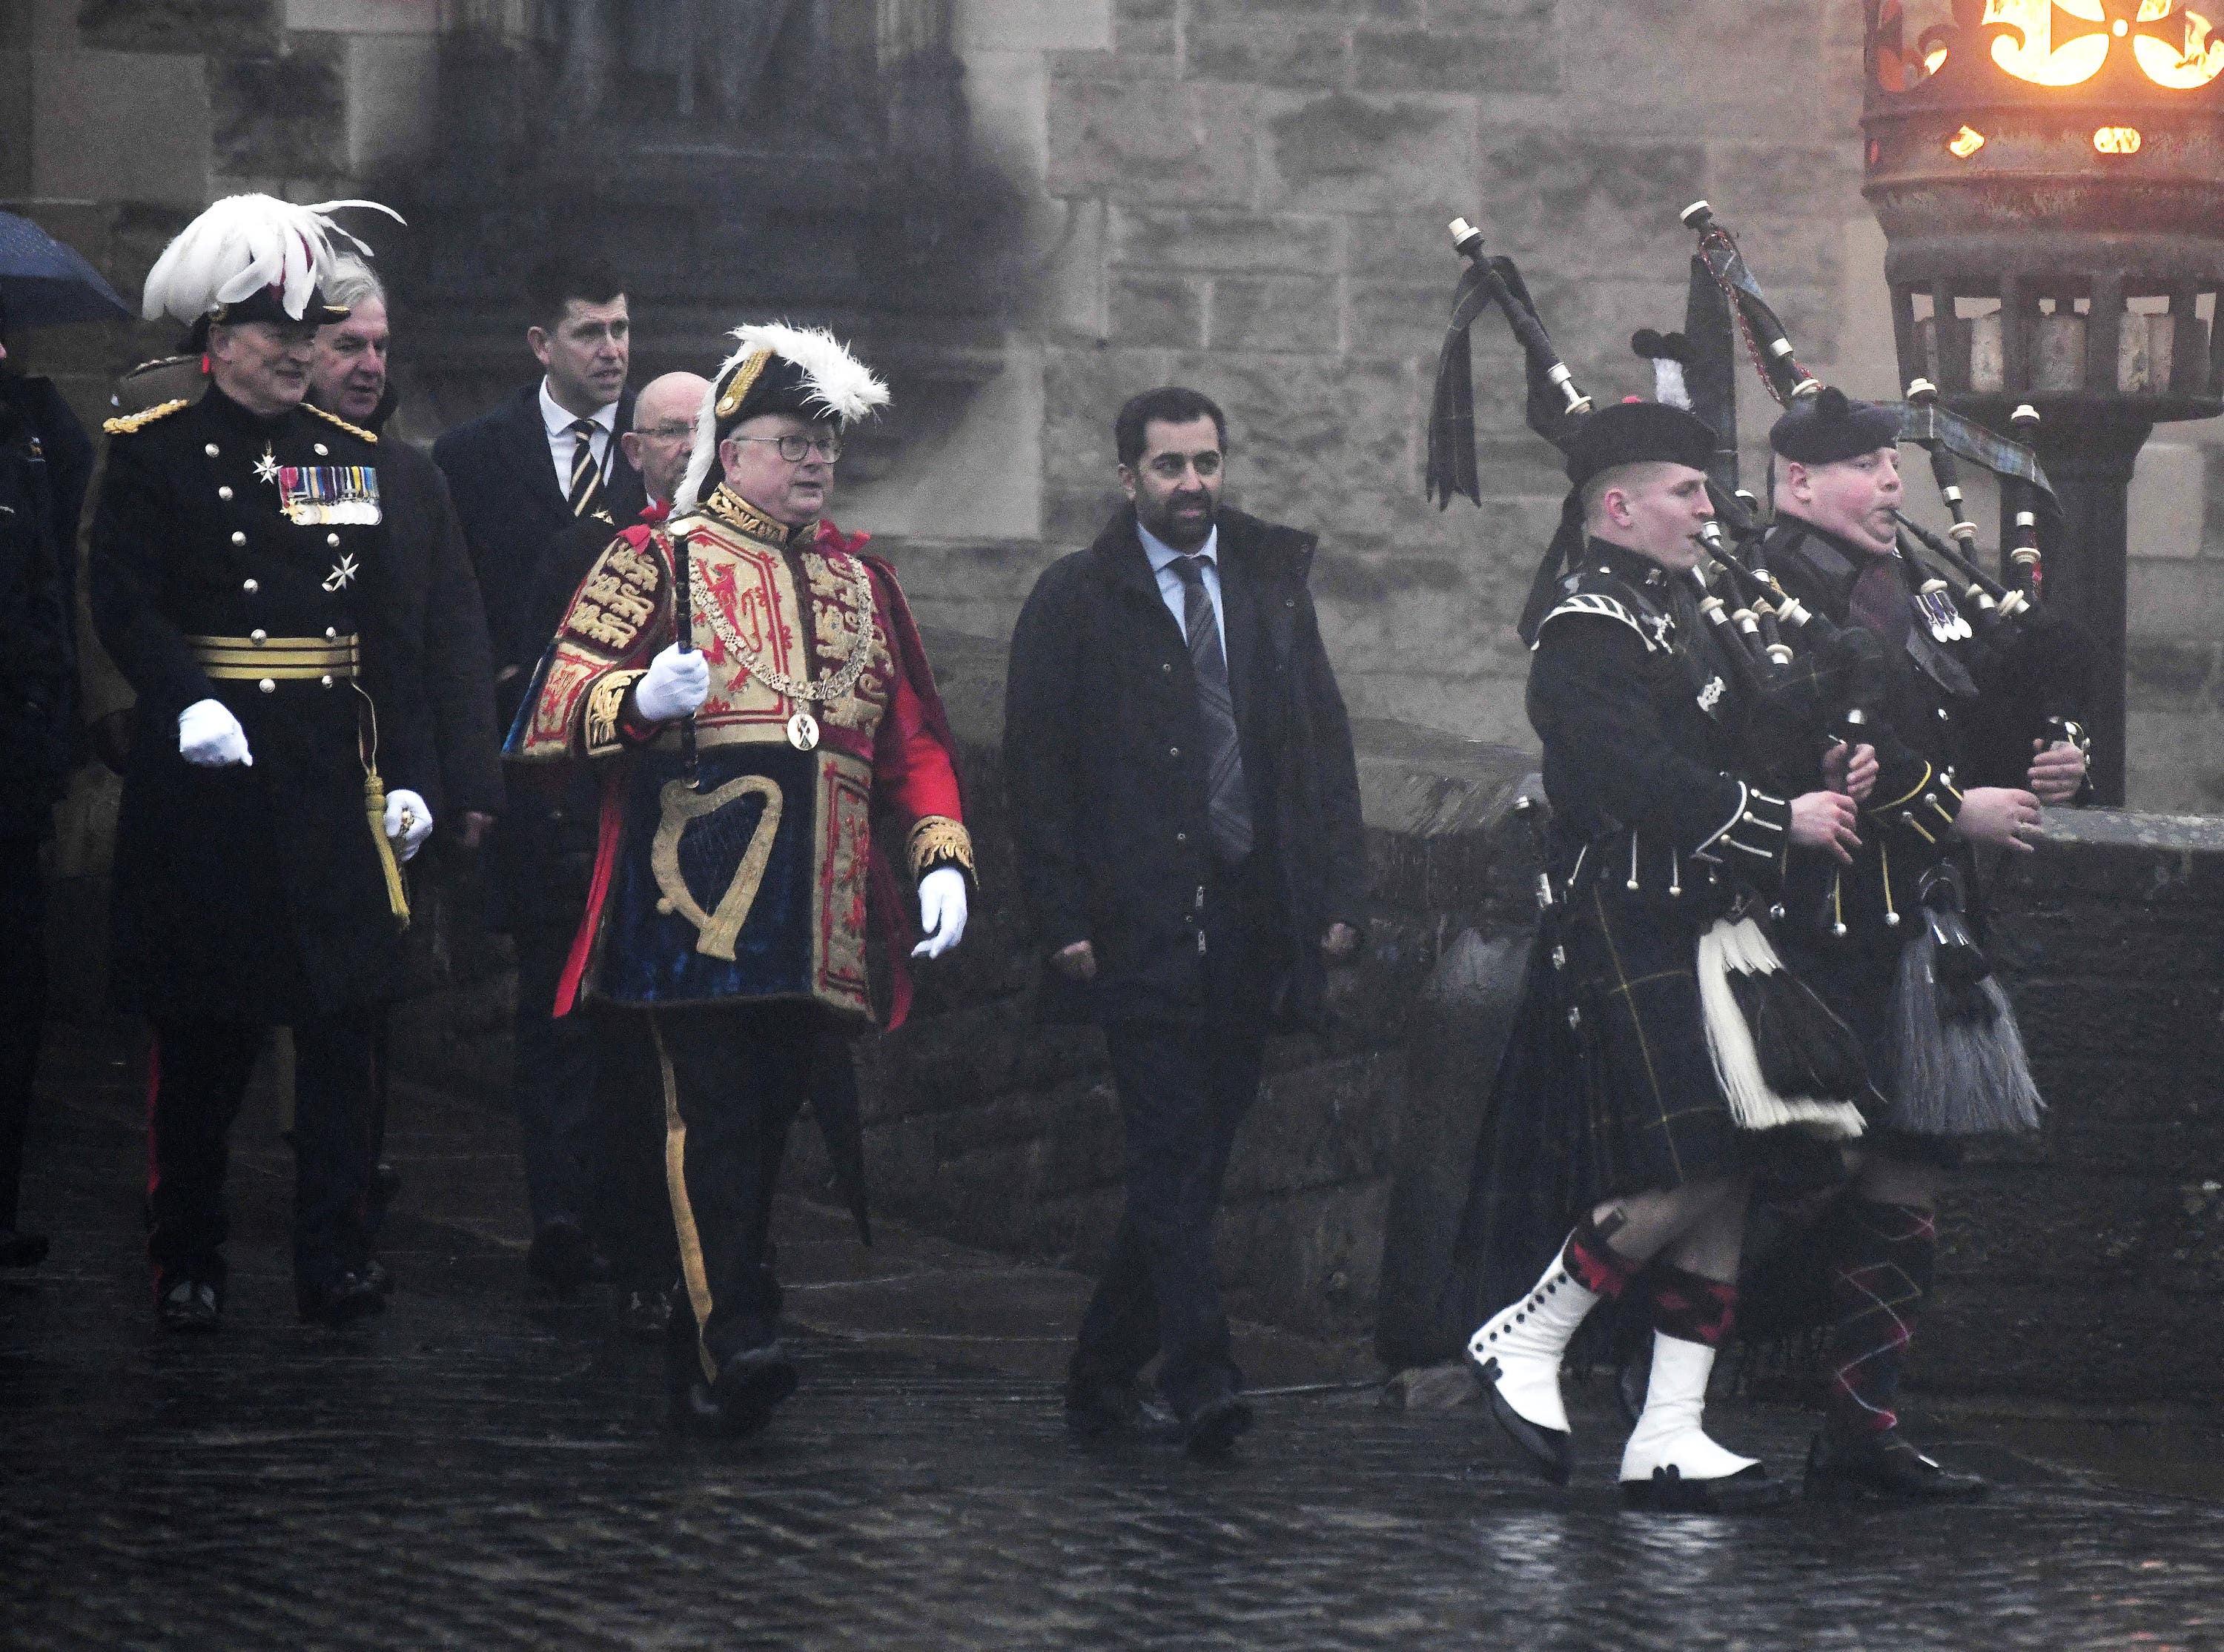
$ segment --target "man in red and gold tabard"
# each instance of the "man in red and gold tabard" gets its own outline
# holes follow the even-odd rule
[[[707,1431],[753,1432],[794,1388],[798,1373],[778,1340],[780,1294],[770,1264],[769,1214],[787,1132],[810,1088],[813,1044],[830,1019],[863,1026],[871,1014],[866,962],[868,931],[906,929],[894,877],[875,861],[871,820],[885,810],[902,823],[926,933],[913,955],[938,957],[963,935],[972,866],[948,729],[920,640],[891,568],[822,518],[845,428],[887,402],[887,388],[826,332],[755,325],[711,383],[669,522],[629,527],[611,542],[580,583],[510,732],[507,754],[521,762],[581,759],[607,765],[601,831],[586,915],[557,992],[558,1015],[591,1000],[645,1016],[667,1102],[667,1179],[692,1315],[675,1333],[674,1401],[683,1422]],[[901,980],[893,993],[899,1018],[909,994]]]

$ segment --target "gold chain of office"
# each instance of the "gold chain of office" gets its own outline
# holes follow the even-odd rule
[[[852,599],[859,621],[856,640],[847,661],[837,672],[816,684],[799,681],[762,664],[743,644],[714,596],[701,607],[719,640],[751,675],[776,692],[793,699],[824,703],[841,701],[850,694],[869,659],[875,615],[875,600],[869,574],[862,564],[853,559],[849,571]]]

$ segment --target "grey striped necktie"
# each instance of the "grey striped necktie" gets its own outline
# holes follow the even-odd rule
[[[1210,823],[1216,843],[1225,860],[1240,861],[1254,847],[1254,829],[1226,661],[1213,602],[1204,580],[1202,556],[1178,555],[1172,564],[1185,585],[1185,623],[1195,681],[1208,764]]]
[[[593,455],[592,439],[598,428],[591,419],[578,419],[569,426],[575,440],[566,501],[574,517],[584,516],[593,510],[600,492],[601,472]]]

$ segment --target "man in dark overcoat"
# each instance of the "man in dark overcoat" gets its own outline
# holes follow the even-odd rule
[[[507,729],[550,636],[539,625],[534,599],[550,558],[585,519],[602,523],[601,539],[636,518],[647,502],[641,476],[619,439],[633,421],[634,396],[624,388],[631,356],[628,300],[616,275],[591,262],[559,254],[538,265],[528,280],[527,343],[544,371],[486,413],[446,432],[433,444],[473,560],[492,646],[498,722]],[[593,1177],[598,1030],[588,1018],[553,1018],[548,1008],[587,898],[586,874],[599,806],[593,778],[582,765],[542,785],[516,785],[488,848],[496,909],[516,941],[519,977],[513,1081],[534,1234],[527,1264],[534,1276],[561,1292],[577,1289],[593,1267],[587,1220]]]
[[[0,932],[9,938],[0,953],[0,1266],[33,1266],[46,1257],[47,1238],[17,1231],[18,1205],[24,1147],[47,1001],[46,898],[40,845],[53,835],[53,806],[62,794],[73,762],[73,563],[74,539],[92,463],[92,443],[49,380],[16,373],[0,344]]]
[[[100,638],[137,695],[116,849],[111,986],[119,1005],[155,1025],[150,1116],[149,1249],[159,1317],[170,1329],[213,1330],[223,1302],[226,1136],[269,1026],[289,1025],[296,1045],[294,1279],[303,1317],[340,1323],[382,1306],[364,1272],[372,1034],[382,1004],[392,994],[408,900],[400,867],[430,832],[428,741],[414,662],[389,627],[391,562],[373,436],[303,403],[317,325],[342,318],[315,290],[331,260],[331,221],[315,210],[251,195],[218,202],[176,239],[148,278],[148,312],[195,324],[205,335],[212,381],[205,394],[115,420],[93,535],[90,606]]]
[[[1307,589],[1316,538],[1221,505],[1226,419],[1204,395],[1170,386],[1131,399],[1115,424],[1120,478],[1129,500],[1090,547],[1056,563],[1035,585],[1012,639],[1004,753],[1025,903],[1046,970],[1043,1006],[1052,1018],[1093,1021],[1104,1028],[1125,1127],[1128,1207],[1068,1370],[1068,1423],[1083,1434],[1130,1429],[1148,1422],[1135,1380],[1155,1356],[1159,1386],[1194,1454],[1217,1455],[1250,1425],[1215,1271],[1211,1235],[1235,1130],[1258,1091],[1268,1029],[1320,1025],[1330,961],[1354,951],[1365,920],[1366,880],[1358,785],[1348,722]]]

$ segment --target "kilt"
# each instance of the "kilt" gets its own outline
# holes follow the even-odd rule
[[[1698,926],[1717,916],[1697,904],[1689,919],[1668,920],[1653,907],[1616,899],[1601,879],[1576,884],[1558,913],[1557,940],[1566,957],[1557,985],[1575,1032],[1576,1081],[1535,1098],[1536,1106],[1570,1107],[1574,1155],[1587,1166],[1592,1201],[1735,1175],[1752,1175],[1785,1189],[1824,1187],[1843,1176],[1839,1143],[1804,1125],[1752,1132],[1735,1123],[1708,1050],[1696,967]]]

